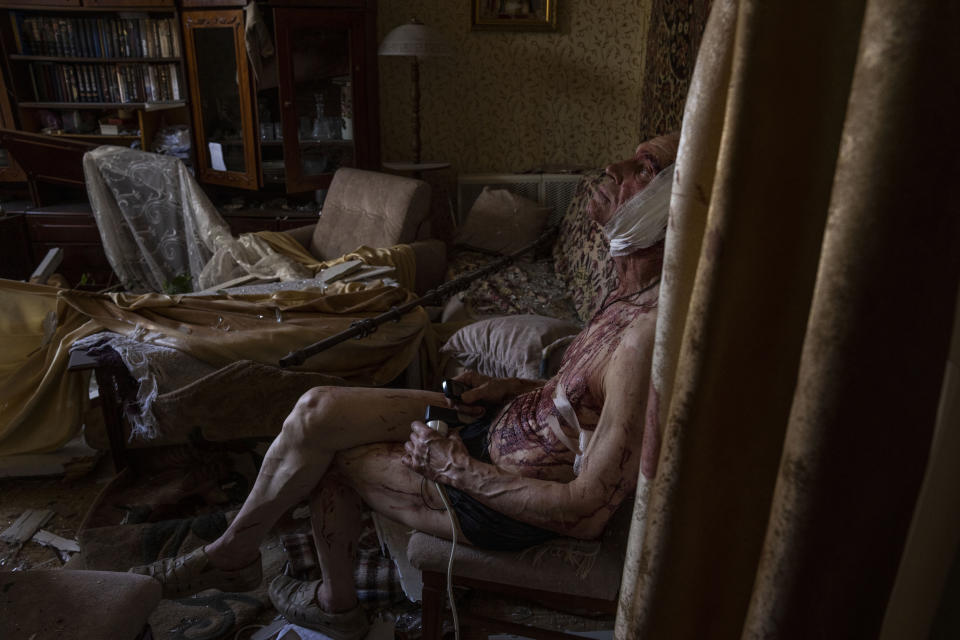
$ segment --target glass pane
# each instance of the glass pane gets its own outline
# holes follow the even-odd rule
[[[261,163],[264,182],[269,183],[284,184],[286,179],[283,144],[282,118],[280,112],[279,90],[276,84],[276,55],[264,66],[261,81],[261,85],[257,93],[257,102],[259,115]]]
[[[332,173],[340,166],[354,166],[353,117],[353,89],[351,81],[350,34],[347,28],[328,27],[322,28],[311,27],[293,30],[293,57],[294,93],[297,116],[299,153],[302,175],[306,177]]]
[[[0,149],[0,168],[10,168],[10,161],[8,153],[6,149]]]
[[[241,99],[234,45],[234,32],[232,28],[206,28],[193,30],[196,54],[196,70],[200,94],[199,98],[203,116],[203,125],[211,169],[223,171],[245,172],[244,143],[242,132]]]

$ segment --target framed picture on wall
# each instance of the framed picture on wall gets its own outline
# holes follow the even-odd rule
[[[472,8],[472,30],[521,31],[556,31],[556,0],[471,0]]]

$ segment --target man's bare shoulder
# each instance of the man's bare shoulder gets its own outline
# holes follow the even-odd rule
[[[638,349],[646,351],[651,348],[655,337],[657,314],[655,309],[649,312],[637,315],[627,326],[624,330],[618,350],[634,350]]]

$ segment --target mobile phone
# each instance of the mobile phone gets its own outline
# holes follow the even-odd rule
[[[457,403],[461,403],[461,395],[472,387],[462,382],[451,379],[444,379],[441,386],[443,394],[449,399],[450,399]]]
[[[439,421],[444,423],[449,427],[454,427],[461,424],[457,411],[444,407],[432,405],[428,405],[425,413],[424,422],[428,424],[433,421]]]

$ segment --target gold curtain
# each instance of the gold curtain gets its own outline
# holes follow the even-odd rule
[[[636,511],[625,567],[615,636],[626,639],[876,637],[882,623],[926,467],[944,373],[960,267],[960,210],[952,193],[960,168],[956,146],[960,139],[959,4],[953,1],[867,0],[773,3],[760,0],[716,0],[702,41],[684,115],[662,292],[648,429],[662,440],[656,472],[645,466],[638,485],[649,497],[645,512]],[[644,439],[645,458],[658,445]]]

